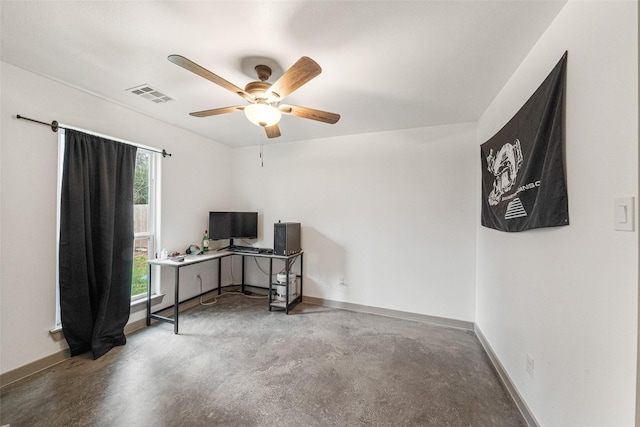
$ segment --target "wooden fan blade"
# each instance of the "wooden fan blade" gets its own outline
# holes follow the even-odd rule
[[[279,110],[284,114],[292,115],[298,117],[314,120],[330,124],[335,124],[342,117],[338,114],[315,109],[304,107],[283,104],[279,106]]]
[[[188,59],[180,55],[174,55],[176,54],[167,56],[169,61],[220,86],[249,100],[253,101],[254,97],[243,89],[231,83],[219,76]]]
[[[238,111],[244,110],[245,106],[234,106],[232,107],[226,107],[195,112],[190,113],[191,116],[198,117],[206,117],[223,114]]]
[[[281,133],[278,124],[276,124],[271,126],[265,127],[265,130],[268,138],[275,138],[281,136]]]
[[[267,95],[273,94],[282,99],[321,73],[322,69],[315,61],[310,58],[303,56],[280,77],[270,88],[267,92]]]

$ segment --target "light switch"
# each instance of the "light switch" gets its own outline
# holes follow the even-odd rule
[[[614,222],[615,230],[622,231],[634,231],[634,198],[631,197],[614,198]]]
[[[628,216],[627,211],[628,207],[625,205],[620,205],[616,206],[616,222],[619,224],[627,224],[628,220]]]

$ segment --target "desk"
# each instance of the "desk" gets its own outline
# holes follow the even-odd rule
[[[219,296],[221,292],[221,260],[227,256],[238,255],[242,257],[242,288],[244,292],[245,280],[245,260],[246,256],[269,258],[269,290],[268,299],[270,312],[274,308],[284,310],[287,315],[292,306],[302,301],[303,289],[303,252],[285,256],[260,253],[252,253],[228,251],[210,251],[199,255],[184,255],[184,261],[178,262],[174,261],[170,258],[166,259],[154,259],[148,260],[148,287],[146,307],[146,325],[149,326],[152,318],[174,324],[174,333],[178,335],[180,269],[197,263],[218,261],[217,290]],[[157,313],[166,309],[162,309],[156,312],[151,312],[152,272],[152,266],[168,268],[174,268],[174,295],[173,318],[162,316]],[[300,293],[289,301],[289,284],[287,279],[285,301],[277,301],[273,299],[273,260],[283,260],[285,264],[285,272],[288,279],[292,264],[298,256],[300,260]]]

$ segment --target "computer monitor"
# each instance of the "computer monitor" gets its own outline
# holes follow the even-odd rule
[[[258,236],[258,212],[209,212],[209,239],[216,240],[231,239],[230,245],[233,246],[233,238],[244,239],[256,239]]]

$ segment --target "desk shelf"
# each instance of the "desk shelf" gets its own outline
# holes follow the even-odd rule
[[[269,278],[273,278],[273,269],[272,260],[275,259],[279,259],[284,260],[285,264],[286,289],[285,294],[287,299],[285,301],[274,299],[274,295],[275,287],[279,285],[270,280],[269,288],[269,311],[275,309],[284,310],[287,315],[290,309],[302,301],[303,289],[303,252],[301,252],[287,256],[281,256],[273,257],[270,264],[269,273]],[[289,276],[291,272],[291,268],[293,264],[298,257],[300,258],[299,271],[296,275],[296,280],[300,281],[292,286],[300,286],[293,295],[289,298]]]
[[[270,304],[271,309],[272,308],[278,308],[283,310],[287,310],[287,305],[286,301],[277,300],[273,300]],[[300,302],[301,302],[301,295],[297,294],[294,294],[290,300],[289,303],[289,308],[291,308]]]

